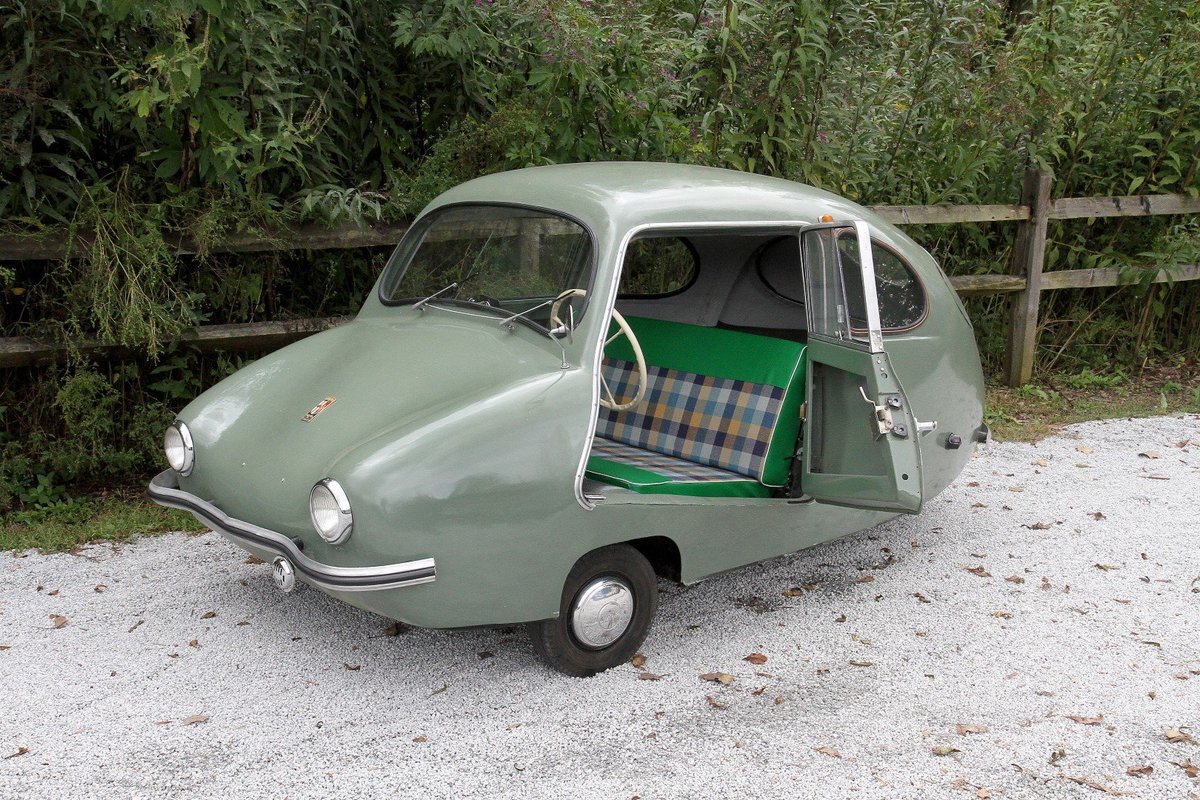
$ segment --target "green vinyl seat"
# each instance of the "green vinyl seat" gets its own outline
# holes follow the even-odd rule
[[[643,400],[635,409],[617,412],[601,408],[586,476],[638,492],[721,497],[765,497],[786,484],[798,434],[804,391],[805,346],[800,343],[734,331],[635,317],[626,318],[643,348],[649,380]],[[631,397],[637,381],[636,363],[629,342],[621,336],[607,347],[603,371],[605,381],[617,398]]]

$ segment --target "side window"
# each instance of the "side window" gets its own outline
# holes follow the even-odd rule
[[[913,327],[922,321],[926,312],[926,300],[922,285],[910,266],[891,249],[873,240],[871,250],[874,263],[875,281],[879,307],[881,329],[885,331],[903,330]],[[857,242],[852,235],[842,235],[837,239],[844,274],[856,273],[860,269]],[[848,298],[852,323],[865,326],[865,315],[863,311],[861,292]]]
[[[679,237],[649,237],[631,241],[626,252],[618,292],[619,296],[627,298],[663,296],[679,292],[689,287],[694,281],[698,272],[698,261],[696,252],[687,240]]]

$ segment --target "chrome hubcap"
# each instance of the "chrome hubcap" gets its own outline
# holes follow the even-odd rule
[[[634,611],[634,597],[629,585],[615,576],[599,577],[587,584],[577,595],[572,610],[572,631],[576,639],[587,648],[600,649],[618,640],[628,627]]]

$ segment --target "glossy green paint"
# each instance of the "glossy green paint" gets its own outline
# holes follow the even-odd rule
[[[419,626],[444,627],[524,622],[556,616],[563,580],[580,555],[609,543],[664,536],[678,545],[685,583],[873,526],[893,513],[785,500],[644,495],[615,488],[595,505],[580,494],[578,484],[594,424],[599,348],[613,306],[624,244],[641,226],[734,223],[792,229],[826,215],[868,221],[874,237],[897,250],[911,262],[926,286],[930,314],[914,331],[887,337],[887,349],[917,419],[939,421],[938,431],[921,439],[923,495],[927,501],[957,476],[971,453],[971,435],[982,419],[983,379],[969,323],[953,290],[931,257],[894,227],[849,201],[796,183],[735,172],[673,165],[612,163],[535,168],[479,178],[442,194],[425,212],[451,203],[502,202],[556,210],[580,220],[596,237],[596,267],[588,303],[573,337],[557,343],[522,325],[505,331],[495,319],[457,315],[438,308],[385,307],[374,290],[353,322],[265,356],[196,399],[180,413],[195,439],[196,467],[179,488],[213,502],[231,516],[304,540],[306,555],[339,566],[378,565],[432,556],[437,562],[436,582],[384,591],[330,593],[357,606]],[[341,546],[328,546],[311,529],[306,502],[312,484],[327,476],[341,482],[354,511],[354,534]],[[331,395],[336,401],[310,422],[300,421],[308,410]],[[950,432],[964,437],[961,450],[944,448]]]

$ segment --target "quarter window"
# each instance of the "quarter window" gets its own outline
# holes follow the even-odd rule
[[[698,269],[696,252],[687,240],[679,237],[647,237],[631,241],[626,251],[619,288],[619,295],[626,298],[639,297],[659,297],[676,293],[688,288],[695,280]]]

